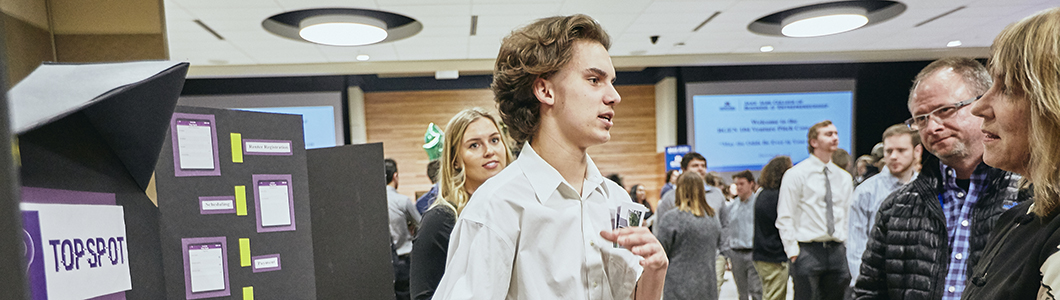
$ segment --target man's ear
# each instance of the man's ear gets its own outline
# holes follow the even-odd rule
[[[922,144],[919,144],[915,146],[913,152],[914,150],[915,160],[919,162],[922,157],[922,154],[923,148]]]
[[[550,105],[550,106],[555,104],[555,99],[554,94],[552,90],[552,84],[547,80],[543,78],[539,77],[535,79],[532,88],[533,92],[539,102],[546,105]]]

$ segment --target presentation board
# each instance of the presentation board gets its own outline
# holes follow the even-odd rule
[[[269,299],[316,299],[308,180],[303,139],[302,117],[297,115],[262,113],[223,109],[178,106],[172,118],[175,124],[196,128],[173,129],[166,137],[156,168],[156,181],[164,272],[167,299],[246,299],[250,297]]]
[[[826,120],[831,120],[839,132],[839,147],[853,153],[854,122],[853,118],[854,100],[854,80],[788,80],[784,81],[719,82],[690,84],[686,91],[689,96],[688,106],[688,139],[694,150],[708,159],[708,170],[722,172],[734,172],[747,169],[755,171],[759,170],[772,158],[779,155],[790,156],[795,164],[809,156],[807,136],[808,130],[813,124]]]

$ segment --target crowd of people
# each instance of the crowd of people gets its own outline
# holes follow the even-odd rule
[[[585,150],[609,141],[615,106],[622,100],[613,87],[615,72],[607,52],[611,39],[595,21],[585,15],[545,18],[515,31],[503,41],[492,83],[500,117],[480,108],[464,109],[447,123],[442,156],[427,169],[436,185],[416,202],[397,193],[397,164],[388,159],[386,165],[396,291],[400,299],[717,299],[725,270],[730,268],[740,299],[787,299],[789,277],[796,299],[1053,299],[1060,283],[1060,157],[1055,150],[1060,148],[1060,7],[1034,14],[1006,28],[995,40],[987,66],[972,58],[945,58],[932,62],[916,75],[906,103],[910,118],[883,131],[875,153],[854,159],[837,145],[841,134],[828,119],[812,125],[807,132],[807,158],[797,162],[786,156],[772,157],[757,174],[749,170],[732,174],[731,183],[708,169],[706,157],[693,151],[682,156],[680,170],[667,171],[656,206],[647,199],[648,189],[638,183],[625,190],[619,176],[603,176]],[[645,206],[647,225],[614,229],[616,207]]]

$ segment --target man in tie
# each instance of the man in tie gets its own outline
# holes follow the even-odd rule
[[[786,253],[792,262],[790,273],[793,279],[794,300],[822,299],[842,300],[851,278],[847,267],[845,241],[847,237],[848,211],[853,190],[851,175],[830,161],[833,153],[838,150],[838,131],[831,121],[825,120],[810,127],[808,131],[808,150],[811,155],[788,170],[783,177],[778,200],[776,224]]]

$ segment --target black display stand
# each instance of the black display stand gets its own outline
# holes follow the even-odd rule
[[[143,62],[120,64],[49,64],[39,68],[11,91],[13,130],[19,135],[18,148],[21,158],[21,186],[114,194],[116,204],[123,206],[132,289],[124,293],[127,299],[163,299],[164,291],[157,219],[158,211],[145,193],[168,123],[183,85],[188,63]],[[148,76],[130,78],[129,69],[140,69],[136,73]],[[111,86],[114,78],[124,78],[126,84]],[[104,84],[92,82],[89,78],[108,82]],[[95,85],[95,89],[80,89],[89,85]]]
[[[316,299],[309,186],[301,116],[178,106],[175,113],[213,116],[216,136],[218,175],[211,175],[204,172],[190,175],[176,176],[182,171],[174,164],[175,154],[172,132],[167,133],[156,167],[156,184],[159,204],[163,262],[165,266],[166,289],[165,294],[167,299],[186,299],[191,293],[186,285],[185,250],[181,240],[192,238],[221,237],[227,243],[226,255],[229,296],[207,296],[205,299],[243,299],[244,287],[252,287],[254,299]],[[293,230],[261,231],[255,203],[255,175],[289,174],[289,191],[293,197]],[[290,141],[291,153],[280,155],[253,155],[242,153],[242,163],[235,162],[233,151],[242,151],[244,145],[236,145],[236,150],[232,149],[231,133],[238,133],[243,141],[254,139],[280,141]],[[246,215],[233,212],[203,214],[200,197],[236,197],[238,186],[244,186]],[[279,255],[280,269],[256,272],[253,266],[241,266],[240,238],[249,238],[250,256]]]
[[[312,215],[314,223],[313,244],[316,269],[317,294],[320,299],[391,299],[395,298],[393,268],[391,262],[390,240],[383,158],[383,148],[381,143],[375,143],[308,150],[307,157],[309,171],[310,189],[313,199]]]

